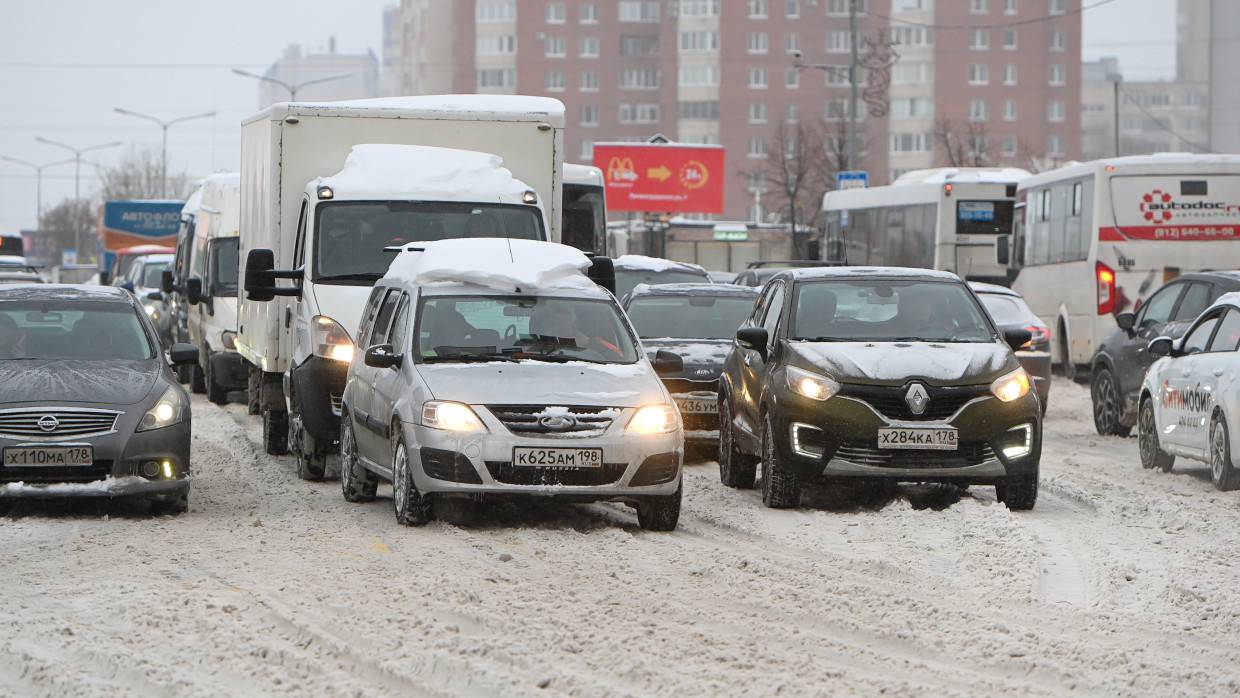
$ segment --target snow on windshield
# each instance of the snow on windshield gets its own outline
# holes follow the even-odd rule
[[[824,341],[899,341],[989,342],[994,338],[984,315],[963,284],[950,282],[857,278],[804,283],[798,287],[790,336],[796,339]]]
[[[694,296],[685,294],[672,296],[640,296],[633,299],[627,310],[631,321],[642,338],[733,339],[739,326],[752,312],[754,299],[750,297],[721,297],[705,295]]]

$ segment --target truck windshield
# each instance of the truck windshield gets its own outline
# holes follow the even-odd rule
[[[419,311],[414,351],[422,363],[535,360],[552,362],[583,361],[594,363],[633,363],[640,357],[636,345],[621,316],[618,306],[611,300],[553,297],[480,296],[444,296],[423,298]]]
[[[394,255],[383,248],[408,243],[467,238],[510,238],[536,240],[546,239],[540,210],[532,206],[444,202],[367,202],[327,202],[318,206],[316,214],[313,280],[320,283],[371,284],[386,273]]]
[[[860,279],[803,283],[797,290],[790,335],[794,340],[866,342],[989,342],[994,340],[994,333],[982,310],[963,284],[958,282],[885,279]]]
[[[211,268],[212,280],[211,289],[214,296],[236,297],[238,290],[239,258],[239,237],[219,238],[211,242]]]

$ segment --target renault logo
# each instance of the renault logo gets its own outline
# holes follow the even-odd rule
[[[575,427],[577,423],[575,417],[567,415],[550,415],[539,418],[539,424],[544,428],[550,431],[568,431]]]
[[[52,415],[44,415],[36,423],[40,430],[44,432],[54,432],[60,425],[59,419]]]
[[[919,415],[923,414],[928,406],[929,400],[929,396],[925,387],[919,383],[914,383],[908,389],[905,396],[905,400],[911,412],[915,415]]]

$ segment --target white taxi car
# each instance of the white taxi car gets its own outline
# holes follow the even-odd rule
[[[1189,331],[1179,340],[1160,336],[1149,343],[1148,350],[1152,356],[1159,357],[1146,374],[1141,392],[1138,417],[1139,448],[1143,467],[1170,471],[1176,456],[1209,463],[1213,485],[1221,491],[1240,488],[1240,472],[1234,464],[1240,455],[1233,435],[1240,434],[1240,338],[1240,293],[1230,293],[1222,296],[1196,319]]]

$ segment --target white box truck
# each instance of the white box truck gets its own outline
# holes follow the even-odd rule
[[[394,253],[383,248],[414,242],[459,237],[517,237],[559,241],[564,109],[558,100],[538,97],[469,95],[391,98],[315,104],[277,103],[242,123],[242,176],[241,256],[245,288],[241,295],[237,347],[250,366],[250,390],[263,417],[267,453],[294,452],[300,475],[311,480],[334,474],[340,400],[361,314],[374,282],[386,272]]]

